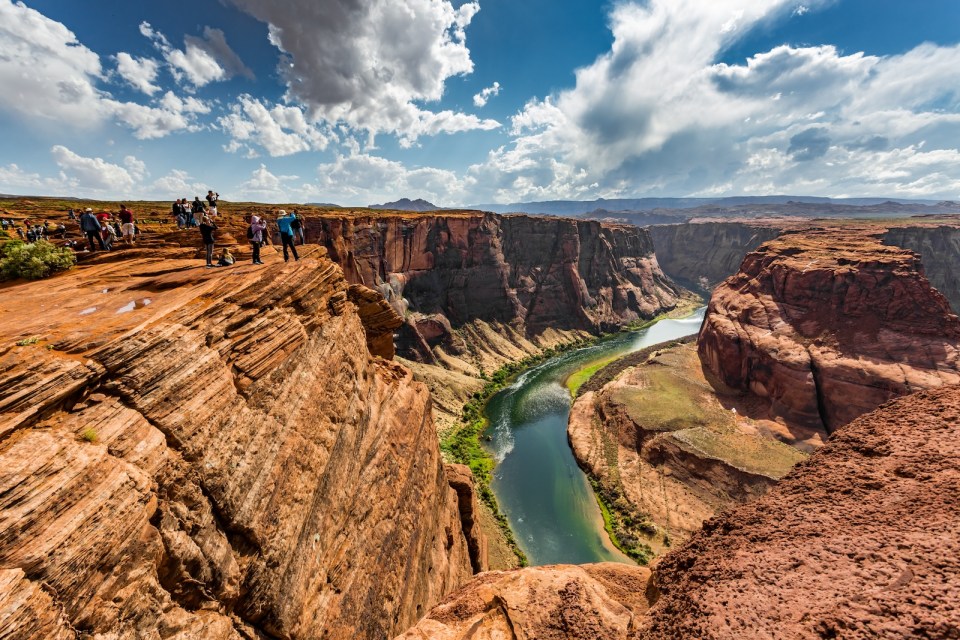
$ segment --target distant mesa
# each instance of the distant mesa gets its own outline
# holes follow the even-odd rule
[[[319,207],[326,208],[343,208],[342,206],[337,204],[331,203],[325,203],[311,202],[309,203],[305,203],[305,206]]]
[[[394,202],[390,202],[382,204],[372,204],[367,208],[374,209],[416,211],[421,212],[438,210],[442,208],[423,199],[410,200],[409,198],[402,198]]]

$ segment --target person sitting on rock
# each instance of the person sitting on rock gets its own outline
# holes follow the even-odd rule
[[[199,226],[206,254],[206,268],[213,268],[214,232],[218,228],[208,216],[204,215]]]
[[[107,219],[102,222],[101,232],[101,236],[104,245],[107,250],[112,250],[113,244],[116,239],[116,231]]]
[[[296,261],[300,260],[294,244],[292,224],[296,218],[293,213],[287,214],[286,211],[281,209],[278,213],[277,223],[280,233],[283,249],[284,261],[289,261],[288,248]]]
[[[260,253],[262,245],[266,243],[266,231],[267,225],[265,220],[256,215],[252,215],[248,235],[251,243],[252,251],[252,260],[253,264],[262,264]]]
[[[228,248],[224,247],[220,255],[217,266],[222,267],[228,266],[232,266],[235,262],[235,260]]]
[[[80,217],[80,227],[82,232],[87,236],[89,243],[89,249],[91,252],[96,250],[94,242],[95,238],[101,250],[106,250],[101,234],[101,226],[91,208],[86,208]]]

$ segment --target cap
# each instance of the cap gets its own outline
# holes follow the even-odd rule
[[[91,207],[90,209],[89,207],[84,209],[85,212],[91,212],[93,211]]]

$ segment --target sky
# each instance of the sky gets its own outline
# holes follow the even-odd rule
[[[361,207],[409,196],[449,207],[534,200],[790,194],[842,197],[886,197],[960,200],[960,3],[955,0],[523,0],[169,0],[147,3],[110,0],[0,0],[0,193],[140,200],[203,196],[209,188],[234,201],[319,202]]]

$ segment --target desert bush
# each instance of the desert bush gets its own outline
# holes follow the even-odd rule
[[[81,434],[82,439],[88,442],[93,443],[98,440],[98,435],[95,429],[91,428],[86,428]]]
[[[0,245],[0,280],[7,280],[19,278],[32,279],[39,279],[47,277],[57,272],[70,269],[76,263],[76,257],[72,250],[65,248],[60,248],[48,242],[41,240],[31,244],[18,240],[11,240]]]

